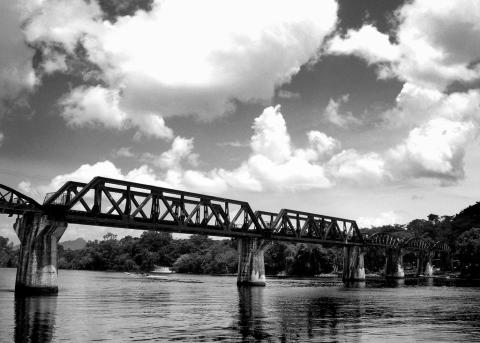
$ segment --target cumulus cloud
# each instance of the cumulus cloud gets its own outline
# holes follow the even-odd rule
[[[369,63],[389,62],[397,60],[400,57],[399,52],[399,48],[391,43],[388,35],[380,32],[373,26],[369,24],[363,26],[358,30],[348,30],[344,36],[335,36],[328,42],[327,49],[331,54],[353,54],[362,57]]]
[[[135,116],[132,116],[123,110],[120,105],[120,100],[121,96],[119,90],[105,88],[101,86],[95,86],[89,87],[81,86],[74,89],[60,100],[59,103],[62,108],[61,114],[71,127],[93,126],[98,124],[108,128],[122,129],[134,126],[140,128],[135,137],[139,138],[142,135],[150,136],[160,138],[169,139],[173,137],[173,131],[165,125],[164,119],[158,115],[153,113],[139,113]]]
[[[65,107],[63,115],[69,122],[78,125],[102,124],[107,127],[124,128],[127,120],[139,127],[139,133],[163,138],[171,135],[167,132],[157,135],[165,126],[161,118],[170,116],[195,114],[204,119],[211,119],[232,110],[232,99],[247,101],[265,100],[272,97],[276,85],[289,79],[305,63],[314,57],[325,36],[330,33],[336,22],[337,3],[333,0],[322,1],[304,0],[299,2],[270,0],[258,2],[252,0],[228,2],[217,0],[194,2],[184,0],[154,1],[149,11],[139,10],[128,16],[118,17],[115,22],[107,21],[101,9],[95,1],[72,0],[67,3],[59,0],[46,0],[35,6],[25,27],[26,41],[44,51],[43,69],[46,73],[65,70],[65,56],[86,60],[100,70],[99,76],[104,86],[75,89],[60,103]],[[113,97],[111,120],[107,121],[103,113],[81,111],[85,104],[94,95],[98,97]],[[78,55],[77,46],[84,48],[84,53]],[[156,129],[148,131],[152,125]]]
[[[340,151],[340,142],[319,131],[311,131],[307,133],[308,143],[304,148],[296,148],[292,144],[285,120],[279,106],[266,108],[255,120],[252,127],[254,132],[250,140],[250,156],[237,167],[230,170],[221,168],[216,168],[206,171],[191,168],[197,167],[199,157],[194,151],[193,138],[176,137],[173,141],[170,149],[158,155],[144,154],[141,159],[145,164],[124,173],[110,161],[106,161],[83,165],[74,172],[57,176],[47,185],[33,186],[28,182],[21,182],[20,188],[30,194],[40,194],[57,189],[67,180],[76,180],[86,182],[98,175],[167,187],[205,192],[212,194],[221,194],[229,189],[258,192],[265,191],[273,191],[277,192],[310,189],[319,189],[333,187],[337,181],[347,181],[363,184],[371,180],[378,181],[385,177],[384,165],[379,156],[373,153],[363,154],[352,149]]]
[[[477,0],[462,0],[454,2],[446,0],[437,1],[421,0],[417,0],[404,4],[396,13],[396,18],[399,24],[395,31],[396,35],[396,43],[390,42],[389,36],[380,32],[370,24],[366,24],[358,30],[349,30],[345,36],[335,36],[328,45],[328,51],[334,54],[353,54],[365,59],[369,64],[388,62],[388,68],[380,68],[380,77],[396,76],[402,80],[425,87],[442,90],[454,81],[468,82],[480,78],[480,67],[478,63],[480,56],[480,46],[477,41],[480,34],[480,9]]]
[[[442,92],[434,89],[430,89],[409,83],[405,83],[397,97],[395,107],[387,111],[383,115],[387,126],[394,127],[409,127],[422,124],[429,120],[440,117],[452,120],[469,121],[473,120],[478,122],[480,110],[480,90],[470,90],[466,92],[455,92],[448,94]]]
[[[398,216],[394,211],[386,211],[388,212],[383,212],[378,215],[379,216],[373,217],[375,216],[369,217],[359,217],[357,220],[357,224],[362,228],[368,228],[381,226],[386,225],[391,225],[398,224],[399,217]]]
[[[384,114],[387,125],[393,128],[405,127],[409,129],[408,134],[401,142],[386,153],[387,164],[392,174],[398,179],[421,177],[436,178],[443,180],[456,181],[464,177],[464,156],[469,143],[478,135],[480,114],[480,90],[471,90],[464,92],[456,92],[447,94],[437,90],[406,83],[397,97],[395,107]]]
[[[447,92],[448,86],[454,82],[465,83],[480,79],[480,46],[477,41],[480,36],[480,7],[476,0],[463,0],[453,3],[449,1],[441,1],[415,0],[404,4],[395,14],[398,25],[392,32],[393,40],[386,34],[379,32],[372,24],[366,24],[358,30],[349,30],[344,36],[336,35],[328,42],[326,51],[333,54],[351,54],[361,57],[369,63],[379,66],[379,77],[396,77],[405,82],[394,107],[383,114],[384,124],[391,129],[407,129],[408,134],[402,141],[384,154],[385,165],[395,179],[400,180],[405,178],[426,177],[455,181],[464,177],[463,160],[469,140],[475,138],[479,131],[480,93],[479,89],[472,89],[461,92]]]
[[[144,154],[142,158],[146,161],[162,169],[177,169],[181,168],[181,163],[185,161],[191,165],[196,166],[198,162],[198,155],[193,152],[194,146],[193,138],[188,139],[178,136],[173,140],[172,145],[170,149],[157,156],[152,154]]]
[[[347,149],[332,157],[332,159],[327,164],[330,175],[335,178],[359,182],[378,181],[388,176],[386,170],[384,159],[379,154],[371,152],[365,154],[361,154],[352,149]]]
[[[25,45],[25,38],[21,28],[22,23],[24,19],[24,11],[21,3],[14,1],[1,1],[0,4],[0,115],[12,108],[10,107],[23,103],[25,95],[32,90],[38,81],[36,77],[32,66],[33,50]]]
[[[455,180],[463,178],[464,174],[463,167],[463,159],[465,152],[466,144],[473,138],[474,130],[474,125],[470,122],[455,121],[443,118],[436,118],[419,127],[412,130],[404,141],[390,151],[390,157],[395,170],[408,176],[421,177],[434,177]]]
[[[359,124],[360,120],[353,116],[352,112],[343,112],[339,111],[339,107],[347,102],[348,102],[349,96],[347,93],[336,100],[330,99],[328,104],[323,114],[326,119],[331,123],[337,126],[342,127],[346,127],[353,124]]]

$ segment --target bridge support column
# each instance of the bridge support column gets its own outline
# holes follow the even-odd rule
[[[363,247],[355,246],[344,246],[343,265],[343,273],[342,278],[343,282],[365,281],[365,277],[364,258],[365,252]]]
[[[264,252],[271,243],[262,239],[254,238],[240,238],[238,241],[238,253],[239,255],[237,285],[264,286],[266,285],[264,258]]]
[[[20,252],[17,270],[15,292],[18,294],[49,294],[58,292],[57,263],[57,248],[58,242],[66,229],[67,223],[48,219],[46,215],[36,214],[26,214],[18,218],[14,226],[15,231],[21,243]]]
[[[402,249],[397,249],[387,249],[386,254],[385,277],[391,279],[400,279],[405,277],[403,265],[403,253]]]
[[[428,252],[424,253],[420,253],[420,254],[417,258],[417,276],[423,275],[423,276],[427,277],[431,277],[433,274],[433,268],[432,259],[433,257],[431,252]]]

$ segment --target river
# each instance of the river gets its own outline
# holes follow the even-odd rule
[[[15,269],[0,269],[0,342],[78,342],[101,341],[122,342],[133,341],[254,342],[258,341],[273,342],[307,341],[318,342],[469,342],[480,341],[480,287],[462,287],[436,280],[408,280],[403,284],[385,284],[377,280],[345,288],[338,279],[269,279],[266,288],[237,288],[235,277],[205,276],[172,274],[153,279],[121,273],[59,270],[59,294],[55,296],[14,297]]]

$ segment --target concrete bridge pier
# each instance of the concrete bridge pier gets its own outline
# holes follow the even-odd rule
[[[239,255],[237,285],[260,286],[265,286],[266,284],[264,257],[265,250],[270,246],[271,242],[258,238],[250,238],[247,237],[238,239],[238,253]]]
[[[344,246],[343,263],[343,272],[342,279],[344,283],[360,281],[365,281],[365,277],[364,258],[365,252],[364,248],[357,246]]]
[[[431,252],[420,252],[417,256],[417,277],[422,275],[426,277],[431,277],[433,274],[433,266],[432,261],[433,257]]]
[[[386,252],[385,278],[389,279],[401,279],[405,277],[403,263],[403,257],[404,253],[402,249],[396,248],[391,249],[387,249]]]
[[[45,215],[28,213],[18,218],[14,225],[15,231],[21,243],[20,252],[17,270],[15,292],[18,294],[50,294],[58,292],[57,261],[57,250],[58,242],[67,227],[67,223],[50,219]]]

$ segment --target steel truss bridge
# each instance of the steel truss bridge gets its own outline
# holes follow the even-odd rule
[[[77,224],[160,231],[176,233],[199,234],[214,236],[263,238],[269,240],[310,243],[334,246],[368,246],[390,248],[403,248],[408,250],[449,252],[450,248],[445,242],[430,242],[412,237],[402,239],[389,234],[381,233],[368,236],[362,235],[355,221],[347,219],[287,209],[283,209],[278,212],[254,211],[247,202],[125,181],[101,177],[96,177],[87,183],[69,181],[54,193],[47,194],[42,205],[31,198],[9,187],[0,184],[0,213],[5,213],[11,216],[32,212],[43,213],[55,219]]]

